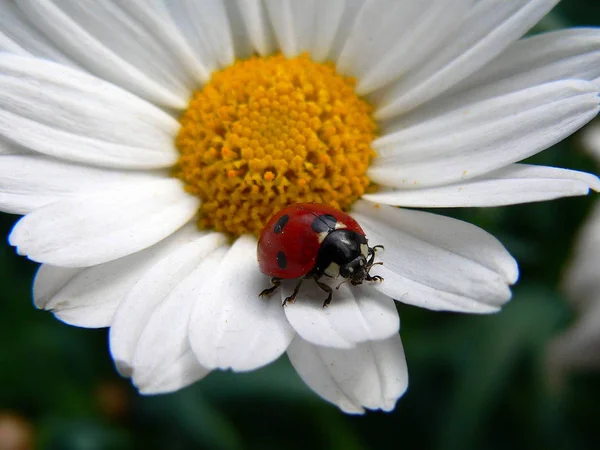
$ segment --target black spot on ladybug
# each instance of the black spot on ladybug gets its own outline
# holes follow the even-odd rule
[[[282,232],[284,227],[287,223],[289,219],[289,215],[285,214],[278,219],[274,227],[274,234],[278,234]]]
[[[283,251],[279,251],[277,254],[277,262],[280,269],[285,269],[287,265],[287,262],[285,254]]]
[[[312,230],[316,232],[316,233],[320,233],[335,230],[336,225],[338,220],[332,215],[326,214],[322,214],[324,215],[317,216],[313,221],[311,225]]]

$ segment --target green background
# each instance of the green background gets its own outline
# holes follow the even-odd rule
[[[37,265],[17,256],[7,244],[0,247],[0,415],[9,413],[30,422],[38,449],[186,449],[190,448],[255,449],[304,448],[377,449],[387,445],[408,449],[585,449],[600,448],[600,374],[579,372],[558,380],[548,371],[544,360],[547,341],[574,322],[574,315],[558,287],[576,235],[597,196],[593,196],[511,207],[436,211],[475,223],[499,238],[520,263],[521,275],[512,300],[500,313],[486,317],[433,312],[398,304],[410,377],[409,389],[392,413],[370,412],[363,416],[346,416],[311,392],[297,376],[285,357],[264,369],[246,374],[217,372],[193,386],[171,395],[142,397],[116,372],[108,355],[106,330],[88,330],[67,326],[31,305],[31,283]],[[600,24],[600,1],[566,0],[540,24],[537,31],[567,26]],[[597,167],[581,148],[580,136],[576,135],[527,162],[597,172]],[[0,215],[0,235],[7,236],[18,216]]]

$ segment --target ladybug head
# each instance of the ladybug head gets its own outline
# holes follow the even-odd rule
[[[377,280],[381,280],[381,277],[377,276],[371,276],[369,272],[374,265],[380,265],[384,263],[380,262],[374,262],[374,248],[369,247],[368,250],[369,260],[362,254],[344,265],[340,266],[340,275],[345,278],[354,286],[362,284],[364,280],[370,281]],[[375,248],[383,247],[381,246],[376,246]]]
[[[348,279],[352,285],[359,285],[368,277],[368,273],[371,266],[367,265],[367,260],[365,256],[361,254],[361,255],[357,257],[345,264],[340,267],[339,272],[341,276]]]
[[[369,275],[371,267],[380,263],[374,263],[375,251],[383,246],[378,245],[370,248],[365,235],[348,229],[339,229],[329,233],[322,243],[316,265],[314,271],[318,276],[324,274],[335,279],[338,275],[344,278],[353,285],[359,285],[366,281],[380,280],[381,277]]]

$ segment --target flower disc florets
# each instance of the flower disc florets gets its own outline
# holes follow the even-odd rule
[[[319,202],[344,210],[363,194],[370,184],[365,172],[374,153],[370,146],[378,127],[371,116],[372,106],[354,94],[354,79],[338,75],[332,63],[313,63],[306,54],[289,60],[280,54],[269,57],[256,57],[237,62],[224,70],[214,73],[210,82],[194,94],[188,108],[180,119],[182,125],[176,143],[181,155],[175,174],[184,181],[187,191],[203,200],[199,212],[199,228],[221,231],[237,236],[246,233],[258,234],[268,219],[281,208],[296,202]]]

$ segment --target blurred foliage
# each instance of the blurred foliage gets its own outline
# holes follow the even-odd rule
[[[369,413],[364,416],[346,416],[314,395],[300,380],[285,358],[259,371],[245,374],[214,373],[198,384],[171,395],[143,397],[116,374],[108,353],[106,331],[72,328],[33,308],[30,290],[36,265],[16,255],[8,245],[0,246],[0,339],[0,413],[27,420],[33,427],[38,448],[49,449],[280,449],[326,448],[347,450],[376,449],[390,444],[412,449],[588,449],[597,448],[600,438],[596,399],[600,398],[600,376],[596,374],[571,375],[560,383],[553,383],[544,360],[546,342],[571,323],[573,315],[559,288],[561,273],[567,263],[572,242],[596,196],[499,208],[436,211],[475,223],[499,238],[520,263],[521,280],[514,290],[514,298],[498,315],[472,316],[426,311],[400,304],[402,331],[410,373],[410,387],[393,413]],[[540,31],[564,26],[600,25],[600,3],[590,0],[565,0],[537,27]],[[593,162],[582,152],[577,134],[529,162],[597,172]],[[0,215],[0,235],[6,236],[17,217]]]

